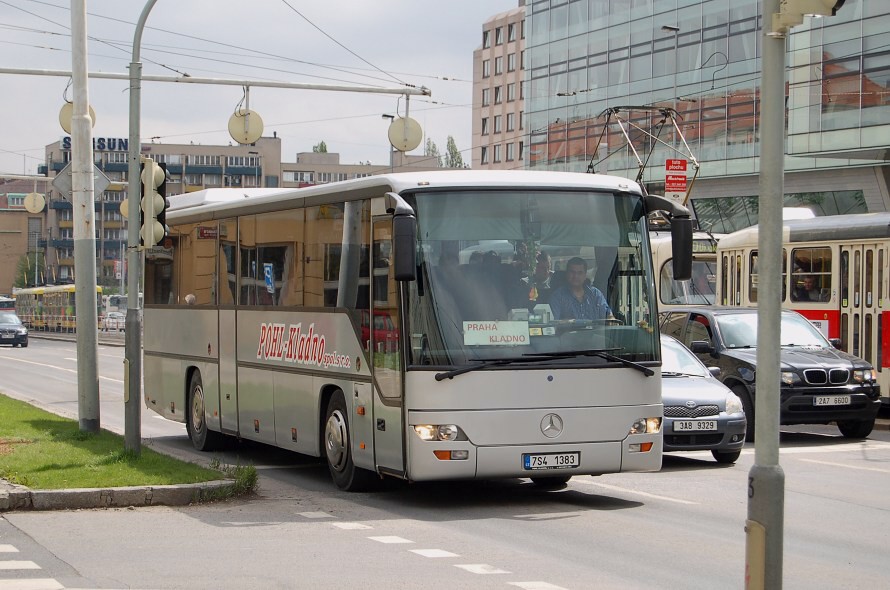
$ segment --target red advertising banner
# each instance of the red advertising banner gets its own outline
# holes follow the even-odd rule
[[[665,185],[665,192],[671,193],[678,192],[685,192],[687,188],[687,177],[684,175],[670,174],[666,174]]]
[[[665,165],[666,172],[677,172],[681,171],[685,172],[687,169],[687,160],[683,159],[667,159]]]

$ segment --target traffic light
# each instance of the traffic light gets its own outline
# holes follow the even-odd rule
[[[170,206],[166,196],[166,164],[156,164],[152,159],[146,159],[141,165],[142,192],[140,210],[140,240],[142,245],[150,247],[160,243],[167,234],[167,228],[165,223],[166,209]]]

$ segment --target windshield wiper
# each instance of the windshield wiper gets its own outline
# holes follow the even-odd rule
[[[621,350],[618,348],[610,348],[608,349],[593,349],[574,351],[546,353],[533,353],[526,356],[549,358],[547,359],[571,358],[578,356],[595,356],[613,362],[617,362],[627,367],[635,369],[641,372],[647,376],[653,376],[655,371],[645,366],[611,354],[611,351]]]
[[[480,363],[435,374],[436,381],[440,381],[446,379],[451,379],[455,376],[485,368],[507,365],[515,363],[523,363],[538,362],[546,360],[551,360],[547,357],[541,357],[533,355],[526,355],[519,357],[509,357],[497,359],[476,359]]]

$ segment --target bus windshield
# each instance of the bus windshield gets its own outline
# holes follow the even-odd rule
[[[627,361],[640,362],[659,360],[658,332],[651,328],[650,307],[654,291],[642,198],[634,195],[587,191],[521,190],[422,191],[409,196],[418,219],[418,280],[409,284],[407,333],[411,365],[463,366],[485,360],[536,358],[528,367],[540,367],[542,354],[561,364],[597,364],[605,362],[595,355],[570,355],[574,351],[603,351]]]

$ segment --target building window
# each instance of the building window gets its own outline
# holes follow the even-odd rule
[[[503,29],[502,27],[498,27],[495,31],[495,44],[498,45],[502,45],[503,43]]]
[[[514,130],[515,114],[513,113],[507,113],[506,118],[506,129],[508,132]]]
[[[526,36],[525,31],[525,20],[521,20],[523,21],[520,21],[520,38],[524,40]]]
[[[522,159],[524,155],[524,143],[525,142],[521,141],[519,142],[518,155],[519,159]]]
[[[494,133],[499,133],[502,131],[501,124],[501,115],[495,115],[494,118]]]
[[[283,174],[283,182],[309,183],[313,183],[313,172],[291,171],[284,171]]]
[[[499,163],[501,160],[501,145],[499,144],[493,146],[493,163]]]
[[[515,144],[511,142],[506,144],[506,161],[512,161],[515,159],[514,156],[514,148]]]
[[[502,91],[501,93],[502,87],[498,86],[494,88],[494,104],[500,104],[502,101]]]
[[[186,183],[193,186],[202,185],[203,183],[202,175],[198,174],[186,174]]]
[[[525,69],[525,50],[520,51],[520,69]]]
[[[519,116],[519,129],[524,129],[524,111],[520,111]]]
[[[487,146],[483,146],[482,148],[481,146],[481,164],[488,164],[488,150]]]
[[[508,42],[512,42],[516,40],[516,28],[515,24],[508,24],[508,29],[507,27],[508,35]]]
[[[507,102],[515,100],[515,83],[511,83],[507,84]]]
[[[483,31],[483,48],[488,48],[491,46],[490,31],[486,30],[487,31]]]
[[[511,72],[515,71],[516,65],[515,53],[510,53],[507,57],[507,72]]]
[[[482,88],[482,106],[488,106],[490,103],[490,89],[486,88]]]
[[[489,119],[487,117],[483,117],[482,119],[481,132],[482,135],[487,135],[489,131],[488,130],[488,123]]]
[[[524,98],[524,93],[525,83],[524,81],[519,83],[520,85],[520,97],[519,95],[520,100],[523,100]]]
[[[482,65],[482,78],[486,78],[490,76],[490,60],[483,60]]]

